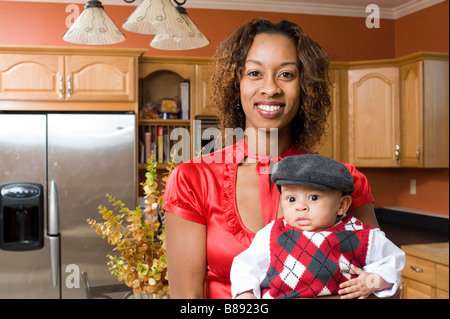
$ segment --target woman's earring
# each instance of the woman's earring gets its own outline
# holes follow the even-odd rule
[[[240,99],[241,98],[239,98],[236,105],[236,109],[239,110],[241,109],[241,104],[240,101],[241,103]]]

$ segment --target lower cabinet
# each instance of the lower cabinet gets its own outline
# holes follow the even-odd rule
[[[449,243],[436,243],[434,244],[404,245],[401,247],[406,255],[406,261],[404,270],[402,272],[401,284],[402,296],[403,299],[449,299]]]

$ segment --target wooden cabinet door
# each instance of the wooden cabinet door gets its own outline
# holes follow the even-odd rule
[[[340,89],[340,75],[339,77],[340,69],[330,69],[329,73],[330,81],[331,81],[330,92],[331,104],[332,102],[331,110],[328,116],[327,122],[328,126],[326,131],[318,145],[316,147],[314,151],[322,155],[332,158],[336,160],[340,160]]]
[[[402,277],[403,286],[402,289],[402,299],[436,299],[436,290],[434,287],[406,278]]]
[[[48,55],[6,54],[2,54],[0,61],[0,100],[41,100],[45,101],[54,100],[63,100],[64,96],[64,60],[63,56],[53,55]]]
[[[349,108],[349,161],[357,166],[374,167],[395,167],[399,166],[400,162],[398,150],[400,142],[399,91],[399,72],[397,67],[382,67],[374,68],[349,70],[348,78]]]
[[[109,101],[113,102],[122,101],[135,101],[135,61],[133,57],[119,56],[102,56],[74,55],[66,57],[66,100],[71,101]]]
[[[403,167],[449,167],[449,97],[448,93],[449,77],[448,60],[424,60],[402,65],[401,70],[401,105],[402,127],[401,162]]]
[[[401,116],[402,120],[401,137],[401,160],[402,166],[413,167],[419,167],[423,165],[423,115],[423,92],[422,61],[402,66],[400,70],[401,92]]]
[[[202,116],[217,116],[217,109],[212,105],[209,78],[210,75],[209,70],[209,64],[197,64],[196,67],[196,107],[195,114]]]

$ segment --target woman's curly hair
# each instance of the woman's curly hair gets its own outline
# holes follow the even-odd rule
[[[245,24],[236,31],[226,40],[219,45],[212,60],[211,71],[212,104],[217,107],[220,120],[220,127],[223,139],[225,138],[225,128],[240,128],[245,129],[245,115],[242,109],[236,107],[240,97],[240,80],[248,52],[256,35],[262,33],[281,34],[293,39],[297,45],[298,59],[301,74],[299,91],[300,89],[301,104],[292,126],[292,140],[295,146],[300,149],[311,151],[325,132],[328,114],[331,108],[331,103],[329,93],[329,81],[328,74],[329,60],[328,56],[321,46],[304,33],[298,25],[284,20],[275,24],[266,19],[258,18]]]

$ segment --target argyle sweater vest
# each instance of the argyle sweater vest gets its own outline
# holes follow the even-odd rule
[[[373,227],[363,224],[355,218],[350,216],[345,216],[339,223],[325,230],[316,232],[302,231],[285,224],[284,219],[280,218],[275,221],[270,234],[270,265],[265,278],[261,284],[263,298],[278,298],[282,299],[308,297],[308,298],[320,296],[336,294],[339,289],[339,284],[357,276],[350,269],[351,264],[362,268],[366,262],[366,258],[371,242]]]

